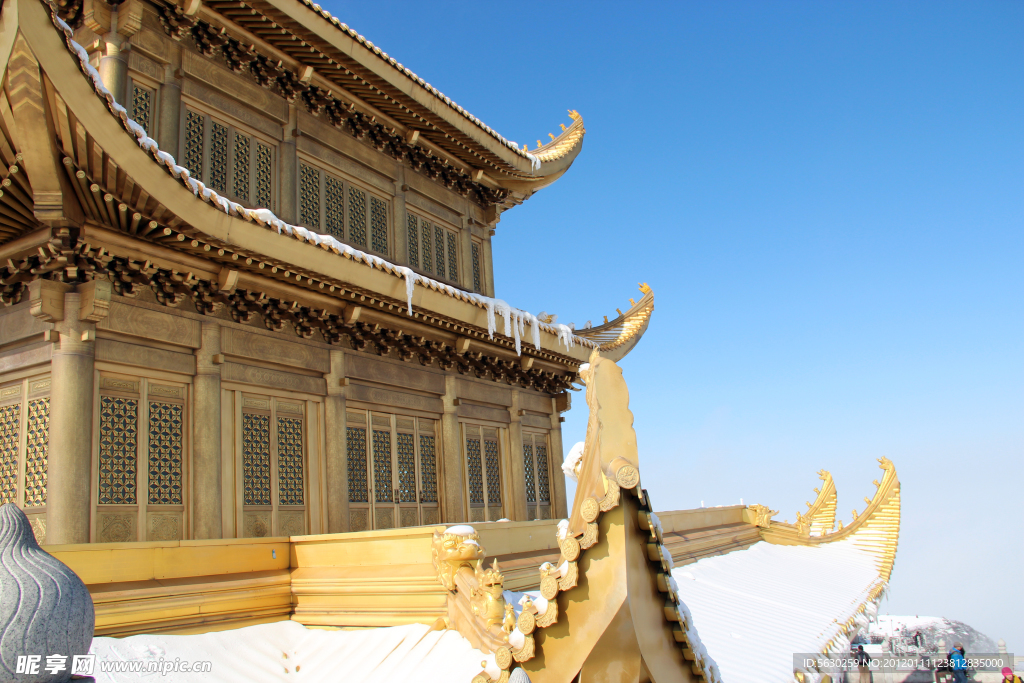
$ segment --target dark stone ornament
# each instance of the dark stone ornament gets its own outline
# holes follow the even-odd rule
[[[39,547],[26,515],[14,504],[8,503],[0,507],[0,624],[4,625],[0,638],[0,680],[22,683],[61,683],[70,679],[74,655],[88,654],[93,639],[95,620],[93,602],[85,585],[71,569]],[[41,655],[38,675],[16,673],[18,656]],[[64,670],[55,674],[46,673],[45,667],[48,655],[67,656]]]

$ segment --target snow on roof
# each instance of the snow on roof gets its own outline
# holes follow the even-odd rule
[[[302,227],[288,224],[266,208],[249,209],[220,195],[201,181],[191,177],[190,171],[176,162],[173,156],[162,150],[142,126],[129,117],[126,109],[116,101],[104,84],[97,70],[90,63],[87,51],[73,39],[73,30],[51,10],[52,21],[63,34],[68,48],[78,59],[81,69],[90,80],[96,93],[106,101],[108,107],[142,148],[179,180],[199,199],[225,213],[320,247],[345,257],[404,279],[406,284],[407,310],[411,316],[414,286],[418,284],[485,309],[487,313],[488,332],[492,340],[496,329],[496,316],[504,318],[504,335],[513,339],[517,355],[521,355],[521,344],[526,338],[526,327],[530,326],[530,340],[536,349],[541,350],[540,330],[556,335],[557,342],[569,349],[577,344],[596,349],[599,343],[575,335],[573,326],[543,323],[535,315],[511,306],[505,301],[462,290],[418,274],[408,267],[395,265],[387,260],[352,247],[329,235],[319,234]]]
[[[294,620],[197,635],[140,635],[123,638],[94,637],[90,652],[97,656],[94,674],[97,683],[118,683],[138,680],[148,674],[107,672],[110,663],[142,660],[142,666],[161,666],[157,662],[210,662],[209,672],[185,672],[180,669],[147,676],[180,683],[216,681],[230,683],[257,683],[344,680],[348,683],[363,683],[410,680],[426,683],[470,682],[482,669],[481,662],[487,660],[490,675],[495,679],[501,674],[492,657],[473,648],[457,631],[435,631],[422,624],[352,631],[308,629]]]
[[[744,550],[707,558],[674,569],[672,574],[678,585],[679,596],[692,615],[693,624],[709,654],[716,662],[726,683],[791,683],[794,679],[793,654],[798,653],[820,653],[840,631],[840,626],[853,617],[857,616],[883,583],[872,556],[856,547],[851,539],[818,546],[775,545],[762,541]]]

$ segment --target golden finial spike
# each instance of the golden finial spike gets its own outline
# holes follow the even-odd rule
[[[818,494],[820,493],[820,489],[816,487],[813,489],[814,493]]]
[[[805,504],[809,509],[813,507],[812,503],[805,501]]]
[[[872,481],[872,482],[876,487],[876,488],[880,486],[880,484],[877,479],[875,480]]]
[[[607,315],[604,315],[603,317],[603,321],[605,324],[609,322],[608,319]]]
[[[632,307],[636,305],[636,303],[633,298],[630,298],[628,299]]]
[[[620,309],[616,308],[617,313],[621,316],[623,315],[622,311]]]
[[[870,498],[865,497],[864,500],[869,506],[872,502]]]
[[[856,520],[859,515],[859,514],[855,508],[853,511],[852,509],[853,520]]]
[[[537,143],[538,148],[540,148],[542,146],[541,139],[540,141],[538,138]]]
[[[645,294],[650,293],[651,290],[647,283],[640,283],[639,286],[640,291]]]
[[[563,132],[567,130],[567,127],[564,125],[566,124],[559,124]]]
[[[550,133],[548,134],[552,141],[555,140],[555,136],[552,134]]]

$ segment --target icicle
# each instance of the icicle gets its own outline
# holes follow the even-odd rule
[[[414,292],[415,284],[419,277],[414,271],[407,267],[399,267],[395,269],[400,273],[401,273],[405,281],[406,286],[407,304],[407,314],[411,316],[413,312],[412,307],[412,301]]]
[[[493,341],[495,326],[495,304],[494,300],[488,298],[486,302],[487,320],[489,338]]]

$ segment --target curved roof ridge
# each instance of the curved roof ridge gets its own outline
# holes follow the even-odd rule
[[[576,344],[597,349],[598,343],[575,335],[568,325],[543,323],[533,314],[513,307],[502,300],[463,290],[418,274],[408,267],[396,265],[382,258],[354,248],[329,235],[323,235],[281,220],[271,210],[263,208],[249,209],[222,196],[199,180],[192,178],[188,169],[177,164],[173,156],[160,148],[143,127],[129,117],[126,108],[117,102],[103,83],[98,71],[90,64],[86,50],[73,39],[73,31],[50,6],[51,21],[63,33],[67,47],[77,57],[80,68],[90,80],[97,95],[105,100],[109,109],[120,121],[124,129],[135,137],[139,145],[198,198],[226,214],[268,228],[363,263],[404,279],[406,283],[408,309],[411,313],[414,287],[416,283],[487,310],[488,316],[488,331],[492,339],[495,331],[495,312],[505,319],[505,336],[514,338],[517,354],[521,355],[521,337],[528,322],[531,327],[531,341],[537,349],[541,349],[539,333],[542,330],[556,336],[558,342],[570,348]]]
[[[304,4],[340,30],[347,34],[402,74],[409,78],[508,148],[530,161],[533,171],[538,170],[542,162],[560,158],[577,144],[585,132],[582,126],[582,117],[573,109],[570,113],[571,117],[581,125],[574,131],[575,123],[554,139],[553,143],[540,147],[547,152],[554,142],[568,143],[561,138],[566,137],[570,142],[561,153],[547,157],[527,151],[526,146],[519,148],[518,143],[507,139],[408,68],[396,60],[371,41],[334,16],[320,5],[309,0],[299,0]]]

